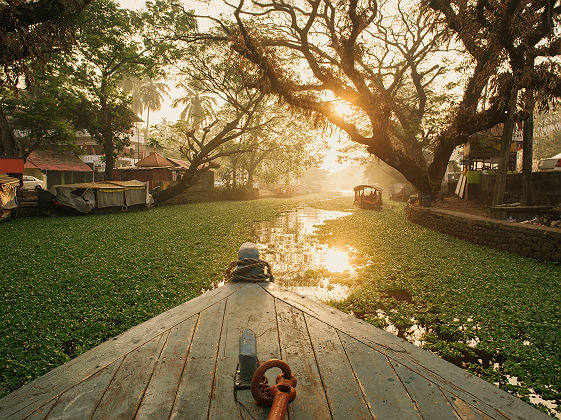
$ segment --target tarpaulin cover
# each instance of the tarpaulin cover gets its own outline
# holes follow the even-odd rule
[[[149,199],[147,195],[147,189],[146,184],[140,181],[134,180],[130,180],[128,181],[108,181],[108,183],[123,187],[124,187],[125,204],[128,206],[139,205],[139,204],[146,205],[150,204]]]
[[[133,189],[126,189],[125,192],[125,197],[126,205],[129,206],[141,204],[146,204],[146,188],[140,189],[137,188]]]
[[[17,207],[16,196],[15,190],[10,190],[6,191],[0,190],[0,209],[12,209]]]
[[[112,186],[115,188],[100,188],[96,189],[96,208],[114,207],[116,206],[121,207],[125,204],[124,199],[124,188],[122,187]]]
[[[73,208],[82,213],[90,213],[95,206],[95,198],[92,189],[85,186],[80,186],[80,184],[72,184],[68,185],[57,185],[50,188],[49,192],[55,196],[58,202],[67,206]]]
[[[149,205],[153,203],[152,197],[147,191],[145,183],[135,180],[129,181],[108,181],[96,183],[87,183],[69,184],[53,186],[49,191],[56,197],[57,201],[84,213],[88,213],[94,208],[120,207],[138,205]]]
[[[19,180],[17,178],[6,176],[0,176],[0,209],[12,209],[17,207],[16,194],[16,189],[19,184]]]

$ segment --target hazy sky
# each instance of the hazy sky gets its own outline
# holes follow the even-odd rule
[[[150,111],[150,125],[159,124],[164,117],[169,121],[174,122],[178,119],[182,109],[181,107],[175,108],[171,106],[173,99],[183,96],[184,92],[180,89],[176,89],[173,82],[169,81],[170,93],[171,99],[166,98],[160,111]],[[222,13],[226,12],[231,9],[221,0],[197,1],[199,0],[183,0],[186,9],[195,11],[195,13],[202,15],[209,15],[217,17]],[[337,161],[337,149],[341,143],[338,142],[341,135],[335,129],[333,135],[327,139],[329,143],[329,147],[326,151],[326,158],[321,168],[329,170],[333,172],[347,167],[348,163],[340,164]],[[121,7],[138,10],[144,8],[145,0],[117,0]],[[204,30],[210,25],[210,21],[207,19],[198,19],[199,28]],[[139,117],[146,121],[146,112]]]

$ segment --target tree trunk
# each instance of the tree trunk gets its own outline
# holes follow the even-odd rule
[[[153,196],[155,204],[161,204],[180,194],[192,186],[196,184],[200,175],[198,171],[191,172],[187,171],[183,176],[180,182],[156,193]]]
[[[147,118],[145,132],[144,139],[145,145],[149,135],[149,125],[150,111],[150,107],[147,107]]]
[[[440,134],[438,137],[437,145],[433,155],[433,160],[428,169],[430,184],[432,188],[432,192],[433,196],[439,196],[440,194],[441,182],[448,167],[451,155],[458,144],[465,144],[467,141],[467,136],[459,136],[456,130],[450,130]]]
[[[248,169],[247,172],[247,184],[248,188],[252,189],[253,187],[253,176],[254,172],[253,169]]]
[[[424,194],[432,195],[434,190],[429,177],[429,173],[425,162],[424,157],[411,155],[393,150],[382,150],[372,145],[367,147],[367,151],[378,157],[384,162],[398,171],[413,185]],[[450,154],[445,157],[445,162],[447,165]],[[437,187],[440,188],[440,183]]]
[[[522,205],[526,206],[531,205],[533,200],[532,193],[532,172],[533,150],[533,138],[534,122],[533,118],[534,104],[535,104],[533,91],[529,89],[526,89],[525,96],[525,112],[529,116],[524,120],[523,131],[523,164],[522,187],[522,195],[521,199]]]
[[[237,188],[237,169],[235,164],[233,164],[232,175],[232,187],[233,189]]]
[[[512,134],[514,127],[514,116],[516,109],[518,91],[517,89],[513,89],[509,104],[508,114],[504,124],[502,137],[501,140],[501,147],[499,165],[495,181],[494,191],[492,203],[494,206],[499,205],[504,203],[504,198],[506,186],[507,174],[509,162],[510,146],[512,138]]]
[[[16,144],[14,135],[12,130],[10,127],[6,117],[2,103],[0,102],[0,144],[2,148],[0,150],[0,155],[11,156],[11,157],[16,156]]]
[[[102,116],[102,130],[103,148],[105,156],[105,165],[104,180],[106,181],[113,180],[113,172],[115,164],[112,124],[112,117],[107,105],[106,99],[103,95],[100,97]]]

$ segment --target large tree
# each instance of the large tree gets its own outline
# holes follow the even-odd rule
[[[181,69],[181,73],[185,79],[184,83],[193,94],[193,98],[214,97],[218,105],[215,111],[187,120],[181,120],[172,126],[171,134],[182,157],[189,162],[190,166],[179,183],[155,195],[156,202],[163,202],[179,194],[196,183],[202,173],[217,166],[218,159],[245,150],[238,148],[233,149],[226,146],[245,135],[266,125],[268,120],[261,121],[254,118],[265,97],[264,93],[250,86],[253,75],[239,65],[239,57],[228,50],[227,45],[209,42],[191,48],[191,53],[187,55]]]
[[[22,0],[11,0],[0,2],[0,84],[16,88],[20,77],[25,74],[29,74],[29,70],[38,62],[48,62],[49,54],[55,48],[68,47],[72,42],[72,33],[74,29],[74,20],[92,0],[40,0],[36,1]]]
[[[112,179],[115,158],[120,148],[127,144],[128,130],[132,125],[133,113],[125,110],[131,108],[131,100],[123,90],[121,82],[127,78],[142,79],[146,76],[155,77],[162,74],[164,68],[181,56],[180,48],[166,40],[175,29],[188,33],[197,27],[193,17],[184,11],[177,1],[166,2],[159,0],[153,3],[147,2],[147,12],[142,13],[121,9],[111,0],[97,0],[89,6],[83,14],[75,48],[74,58],[65,60],[66,66],[70,67],[71,83],[81,88],[86,102],[85,108],[90,114],[90,123],[87,128],[91,135],[103,145],[106,166],[105,171],[105,179]]]
[[[11,101],[9,90],[16,92],[21,85],[21,77],[25,76],[28,88],[33,82],[33,74],[44,66],[50,59],[51,53],[56,50],[69,48],[72,44],[76,18],[92,0],[42,0],[36,1],[18,0],[0,2],[0,86],[1,90],[0,107],[0,154],[10,156],[19,156],[26,149],[21,147],[21,141],[14,135],[13,126],[9,122],[8,113],[14,110],[4,110],[5,100]]]
[[[273,92],[290,104],[308,111],[335,124],[345,131],[353,141],[367,146],[367,150],[398,170],[423,193],[435,193],[438,189],[453,149],[466,141],[469,135],[505,121],[511,96],[517,89],[532,88],[543,101],[561,94],[558,66],[554,61],[541,60],[559,55],[561,42],[556,29],[561,8],[554,0],[437,0],[410,2],[411,8],[403,11],[396,2],[380,3],[356,0],[334,3],[327,0],[307,0],[298,5],[286,0],[254,1],[247,7],[242,0],[234,10],[237,30],[223,24],[235,50],[260,70],[259,87],[267,92]],[[435,105],[430,96],[444,87],[444,82],[434,84],[443,72],[441,50],[451,39],[467,64],[461,99],[452,109],[440,133],[431,140],[432,162],[427,162],[423,150],[422,130],[427,108]],[[344,101],[354,107],[355,119],[341,116],[333,105],[334,98]],[[483,107],[483,91],[487,85],[490,97]],[[535,58],[537,65],[529,65]]]
[[[221,160],[221,174],[227,185],[235,188],[244,185],[249,188],[253,188],[255,180],[265,184],[289,183],[299,178],[305,170],[312,166],[320,164],[324,157],[322,152],[325,148],[325,132],[321,130],[316,130],[308,120],[287,107],[280,104],[272,97],[268,97],[257,109],[254,116],[254,125],[259,125],[259,128],[246,133],[227,146],[230,151],[240,150],[244,152],[233,154]],[[267,120],[267,124],[259,124]],[[238,182],[241,178],[245,182]]]
[[[60,76],[56,77],[44,72],[36,71],[33,78],[28,80],[27,86],[19,88],[17,94],[13,90],[0,87],[0,103],[3,109],[10,117],[9,126],[6,130],[12,139],[7,145],[0,143],[0,155],[12,155],[25,158],[36,149],[52,144],[58,144],[71,143],[75,138],[76,114],[79,98],[66,88],[64,77]]]

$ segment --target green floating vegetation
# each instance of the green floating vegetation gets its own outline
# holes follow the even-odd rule
[[[213,287],[243,242],[251,239],[255,222],[272,219],[281,212],[311,202],[314,206],[334,210],[349,209],[352,198],[347,197],[326,201],[321,196],[300,198],[194,204],[156,208],[148,211],[78,217],[22,219],[0,225],[0,291],[4,299],[0,309],[0,374],[0,397],[110,338]],[[390,326],[409,340],[421,330],[422,347],[472,372],[529,402],[532,395],[560,404],[561,391],[561,267],[458,240],[409,222],[401,204],[388,202],[382,212],[359,210],[341,219],[329,221],[319,229],[319,240],[339,247],[350,246],[357,250],[362,266],[353,284],[353,293],[345,300],[331,304],[381,328]],[[324,272],[318,270],[303,273],[303,280],[313,284]]]
[[[0,291],[2,298],[0,309],[0,393],[1,397],[97,345],[152,317],[199,295],[222,279],[224,270],[236,256],[240,244],[252,238],[252,227],[256,222],[270,219],[309,200],[308,196],[290,199],[266,199],[247,202],[222,202],[160,207],[145,211],[100,215],[52,218],[23,218],[0,225]]]
[[[370,263],[359,271],[358,288],[344,301],[330,304],[382,328],[392,325],[406,338],[412,339],[415,331],[422,330],[422,347],[435,353],[447,360],[472,372],[529,402],[532,394],[552,402],[559,410],[561,399],[561,265],[542,262],[460,240],[414,224],[407,220],[402,204],[389,202],[382,211],[359,210],[345,218],[328,221],[319,231],[320,240],[335,245],[350,245],[368,257]],[[332,209],[349,207],[345,200],[333,200],[327,205]],[[534,404],[543,411],[552,414],[543,404]]]

